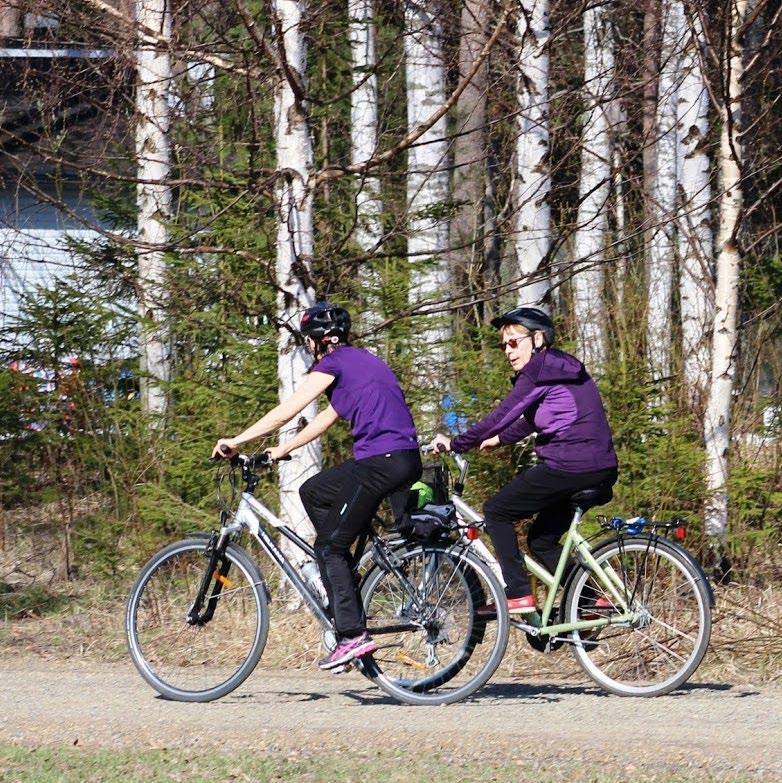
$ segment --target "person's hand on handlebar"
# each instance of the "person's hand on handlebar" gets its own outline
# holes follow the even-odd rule
[[[500,446],[499,434],[492,437],[484,440],[480,443],[479,448],[480,451],[493,449]]]
[[[263,450],[269,455],[269,457],[272,462],[276,462],[281,460],[290,459],[286,450],[281,446],[272,446],[274,447],[269,447]]]
[[[429,447],[434,453],[451,452],[451,439],[445,435],[438,433],[433,439],[429,445]]]
[[[222,438],[217,441],[211,456],[212,459],[229,459],[237,453],[238,449],[238,445],[231,439]]]

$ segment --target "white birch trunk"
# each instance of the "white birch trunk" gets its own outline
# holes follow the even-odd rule
[[[608,228],[608,204],[611,183],[612,149],[611,107],[614,95],[614,39],[612,25],[613,3],[606,3],[587,8],[584,13],[585,76],[584,93],[585,112],[583,129],[579,205],[574,246],[575,265],[573,283],[574,312],[579,355],[592,372],[599,373],[605,362],[605,306],[603,294],[605,250]]]
[[[377,114],[378,110],[376,66],[374,0],[348,0],[349,32],[353,86],[351,97],[351,163],[358,166],[370,159],[377,152]],[[382,207],[379,178],[370,173],[356,176],[356,226],[354,238],[365,256],[371,256],[381,244],[383,233],[381,219]],[[364,260],[361,270],[361,287],[365,301],[360,318],[362,330],[370,329],[380,322],[378,294],[382,283],[380,276],[370,260]]]
[[[20,31],[21,9],[9,3],[0,3],[0,40],[20,36]]]
[[[614,217],[616,232],[616,259],[614,280],[618,310],[623,316],[623,309],[627,279],[626,215],[625,184],[624,180],[626,163],[621,140],[627,131],[627,116],[620,99],[615,99],[611,107],[611,121],[613,130],[612,139],[613,152],[612,165],[612,183],[614,195]]]
[[[493,204],[487,193],[488,176],[487,115],[488,63],[484,61],[459,97],[456,106],[452,148],[453,160],[453,173],[452,194],[454,209],[450,228],[452,293],[469,295],[475,281],[486,268],[486,217],[491,221],[491,208]],[[458,67],[460,80],[472,71],[487,41],[491,6],[488,0],[464,0],[461,11]]]
[[[663,0],[661,4],[662,27],[661,40],[661,58],[656,115],[656,163],[650,208],[651,224],[647,263],[647,354],[652,377],[657,380],[668,379],[671,372],[672,323],[671,316],[674,266],[675,262],[675,224],[677,169],[677,141],[676,136],[678,89],[678,72],[685,25],[681,0]]]
[[[140,322],[139,342],[141,374],[141,397],[144,410],[152,415],[163,415],[168,407],[164,385],[170,376],[171,344],[165,309],[165,270],[164,249],[168,242],[168,223],[171,217],[172,193],[168,182],[171,170],[170,113],[169,98],[172,76],[171,58],[168,46],[171,35],[171,13],[167,0],[136,0],[135,11],[140,30],[139,43],[136,55],[136,152],[138,184],[136,194],[137,203],[138,273],[138,303]],[[159,43],[152,45],[144,41],[144,31],[152,31]]]
[[[448,146],[446,120],[444,115],[428,129],[408,150],[407,198],[408,220],[408,253],[410,261],[414,263],[410,281],[410,301],[413,306],[441,297],[447,292],[449,280],[447,257],[449,227],[446,212],[449,185]],[[446,76],[443,54],[442,27],[438,17],[438,6],[430,0],[407,0],[405,4],[405,40],[407,111],[408,129],[413,131],[444,104]],[[430,389],[442,387],[445,367],[445,347],[450,331],[442,320],[430,317],[426,327],[420,335],[423,343],[430,348],[429,359],[417,364],[428,375],[420,380]]]
[[[702,69],[705,41],[697,14],[690,20],[681,59],[677,126],[679,202],[677,223],[683,370],[684,380],[691,402],[699,406],[707,387],[711,367],[710,336],[713,320],[713,241],[711,221],[710,161],[705,147],[709,126],[709,98],[704,81]]]
[[[313,168],[313,153],[305,106],[297,99],[288,79],[281,75],[275,90],[274,113],[278,170],[282,172],[277,189],[279,220],[277,231],[277,252],[276,275],[280,292],[278,296],[278,315],[281,325],[278,341],[278,368],[280,401],[290,397],[304,378],[310,361],[303,347],[298,347],[287,327],[298,330],[302,310],[314,303],[314,293],[308,278],[313,251],[313,202],[309,184]],[[304,538],[312,538],[313,529],[299,497],[299,487],[319,470],[321,453],[319,439],[292,453],[292,460],[279,463],[280,519]],[[275,35],[282,36],[285,56],[293,78],[301,85],[305,84],[306,54],[301,22],[304,3],[293,0],[273,0]],[[280,442],[284,443],[294,435],[299,425],[311,421],[317,413],[317,405],[314,401],[281,433]]]
[[[520,0],[518,29],[519,51],[517,94],[518,106],[516,156],[517,161],[515,247],[520,283],[518,305],[541,306],[550,286],[546,269],[551,243],[549,117],[548,83],[549,79],[549,58],[548,43],[550,32],[548,0]]]
[[[727,531],[728,513],[727,482],[728,478],[732,396],[736,367],[738,294],[740,259],[736,238],[743,205],[743,193],[741,181],[741,168],[743,161],[741,142],[742,119],[741,115],[743,62],[741,42],[738,34],[747,16],[747,0],[731,0],[729,47],[725,60],[724,74],[728,82],[722,114],[722,127],[720,139],[719,166],[721,195],[717,244],[715,313],[713,329],[711,378],[704,430],[706,453],[707,488],[710,494],[705,513],[705,532],[713,539],[722,539]]]

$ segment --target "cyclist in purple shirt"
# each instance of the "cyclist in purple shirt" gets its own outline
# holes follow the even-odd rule
[[[382,500],[388,496],[396,518],[404,511],[410,486],[421,477],[421,462],[414,422],[395,374],[380,358],[349,343],[350,317],[346,310],[321,301],[303,313],[300,332],[315,362],[294,394],[236,437],[218,440],[212,457],[230,457],[241,444],[283,427],[324,391],[330,404],[286,444],[266,450],[275,461],[284,458],[292,451],[314,440],[341,418],[349,421],[353,437],[353,459],[321,472],[301,485],[300,497],[316,531],[314,549],[339,637],[335,649],[318,664],[325,669],[340,668],[350,661],[374,652],[378,647],[367,634],[362,605],[351,568],[350,546],[369,525]]]
[[[506,585],[509,613],[526,614],[537,610],[516,536],[515,525],[519,520],[537,515],[528,532],[529,549],[553,574],[561,552],[560,539],[569,526],[572,514],[569,497],[574,493],[585,488],[613,485],[617,478],[617,461],[610,430],[597,386],[577,358],[551,347],[554,339],[554,326],[548,315],[536,308],[520,307],[492,320],[492,325],[500,330],[503,349],[515,373],[512,389],[490,414],[453,439],[439,433],[430,444],[436,449],[462,453],[476,446],[483,450],[510,444],[536,432],[535,449],[538,463],[521,471],[519,475],[486,502],[484,508],[485,520]],[[480,613],[491,614],[495,608],[488,606]]]

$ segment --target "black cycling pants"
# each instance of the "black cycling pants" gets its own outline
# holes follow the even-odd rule
[[[382,500],[388,495],[395,518],[404,511],[410,486],[420,478],[422,465],[418,449],[396,451],[359,460],[352,459],[340,465],[324,470],[304,483],[299,490],[305,508],[316,530],[314,548],[338,634],[343,637],[357,636],[365,630],[365,620],[361,601],[351,569],[350,547],[371,522]]]
[[[515,525],[519,520],[537,515],[528,532],[528,542],[531,554],[553,574],[562,551],[559,541],[570,525],[574,513],[569,497],[579,490],[601,486],[613,486],[618,474],[615,468],[586,473],[570,473],[553,469],[541,463],[524,470],[484,504],[485,520],[506,585],[505,591],[508,598],[524,597],[532,592],[516,535]]]

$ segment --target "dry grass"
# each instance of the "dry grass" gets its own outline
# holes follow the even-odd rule
[[[6,615],[0,627],[0,655],[29,654],[52,660],[118,661],[127,658],[123,627],[125,587],[109,595],[103,586],[89,583],[84,576],[73,582],[63,581],[62,548],[49,538],[16,536],[5,538],[5,547],[0,547],[0,581],[24,602],[29,596],[29,605]],[[711,647],[695,678],[732,682],[777,682],[782,680],[782,586],[774,585],[760,587],[738,584],[717,587]],[[291,611],[284,598],[273,598],[269,638],[262,661],[262,666],[295,670],[312,668],[321,654],[319,627],[304,607]],[[519,678],[538,677],[555,680],[584,677],[566,647],[548,656],[531,649],[522,633],[513,631],[500,674]],[[278,584],[269,584],[277,596]],[[763,568],[755,568],[752,573],[763,573]],[[269,566],[263,569],[271,577]]]
[[[775,587],[758,588],[734,584],[718,588],[711,645],[704,661],[695,679],[733,683],[772,683],[782,681],[782,589]],[[124,604],[116,599],[95,603],[97,596],[88,597],[74,593],[69,597],[66,609],[49,615],[7,621],[0,633],[0,647],[5,655],[27,654],[53,660],[78,659],[97,662],[122,660],[127,656],[123,628]],[[290,611],[282,600],[272,600],[269,638],[262,661],[264,667],[295,670],[313,668],[321,654],[319,626],[304,608]],[[529,647],[523,634],[512,630],[508,650],[498,674],[514,678],[583,679],[583,673],[565,647],[550,655],[540,653]]]

